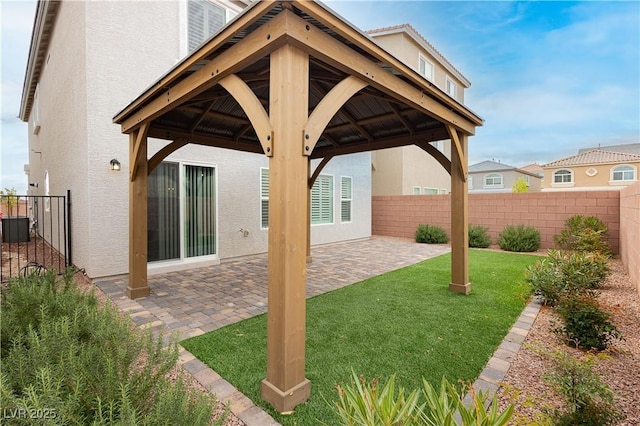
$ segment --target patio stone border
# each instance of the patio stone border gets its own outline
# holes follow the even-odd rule
[[[542,304],[535,296],[527,305],[517,320],[487,363],[473,385],[475,391],[489,392],[493,395],[498,391],[512,363],[516,358],[517,354],[525,340],[541,308]],[[463,401],[468,405],[472,402],[471,396],[468,392]],[[488,398],[487,405],[491,404],[493,398]]]

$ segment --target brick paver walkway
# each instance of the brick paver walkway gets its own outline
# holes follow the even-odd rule
[[[239,260],[224,262],[219,265],[149,276],[151,294],[147,297],[131,300],[126,297],[127,277],[99,280],[94,283],[121,309],[128,313],[136,325],[142,328],[152,328],[157,333],[178,332],[180,339],[196,336],[238,321],[266,312],[267,296],[267,255],[263,254]],[[313,262],[307,265],[307,297],[311,297],[448,252],[450,246],[418,244],[410,240],[378,237],[372,239],[316,247],[312,248]],[[181,349],[179,361],[190,374],[219,399],[229,404],[231,411],[249,426],[257,425],[264,426],[278,423],[225,380],[186,350]]]

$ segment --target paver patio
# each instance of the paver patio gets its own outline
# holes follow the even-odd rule
[[[267,296],[267,254],[263,254],[206,267],[149,276],[150,296],[133,300],[126,297],[127,277],[99,280],[95,283],[119,308],[128,313],[135,325],[179,333],[180,339],[196,336],[259,314],[266,312]],[[385,272],[401,268],[450,251],[450,246],[418,244],[408,239],[373,237],[369,239],[312,248],[313,262],[307,265],[307,297],[325,293]]]

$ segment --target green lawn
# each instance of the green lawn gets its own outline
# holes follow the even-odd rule
[[[369,378],[379,376],[386,378],[396,372],[396,384],[411,389],[421,387],[422,376],[434,384],[439,384],[443,375],[453,382],[458,380],[473,381],[522,311],[529,296],[529,287],[524,281],[524,269],[536,261],[536,256],[519,254],[470,250],[469,265],[472,294],[465,296],[448,291],[450,279],[450,253],[394,271],[307,300],[307,377],[312,383],[312,393],[309,402],[298,406],[293,415],[281,416],[260,399],[260,383],[266,373],[266,315],[258,316],[182,342],[183,346],[208,365],[255,402],[266,409],[280,422],[287,425],[318,425],[318,419],[328,424],[337,423],[328,401],[337,400],[336,383],[348,384],[352,370]]]

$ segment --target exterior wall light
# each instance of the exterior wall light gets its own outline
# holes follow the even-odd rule
[[[110,162],[110,166],[112,171],[119,171],[121,170],[121,166],[120,162],[116,159],[112,159]]]

